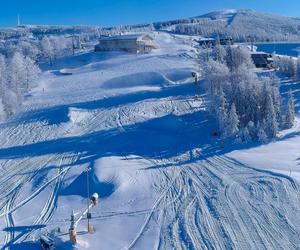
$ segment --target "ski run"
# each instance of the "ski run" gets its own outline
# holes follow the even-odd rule
[[[208,111],[203,88],[194,85],[191,72],[200,71],[193,37],[162,32],[151,32],[158,49],[149,54],[137,55],[120,52],[97,53],[92,51],[58,59],[51,68],[45,64],[39,85],[27,95],[21,111],[10,120],[0,125],[0,249],[40,249],[36,242],[41,234],[53,233],[57,249],[223,249],[300,249],[300,220],[299,159],[300,127],[298,122],[292,129],[281,131],[277,138],[264,145],[253,143],[242,145],[226,143],[222,146],[219,140],[210,136],[216,123]],[[87,220],[83,219],[78,226],[78,245],[72,246],[69,241],[70,216],[73,210],[76,215],[85,209],[87,200],[86,167],[90,168],[90,193],[99,193],[99,203],[91,212],[92,216],[91,223],[95,231],[92,235],[87,233]],[[296,95],[299,90],[299,83],[282,82],[283,88],[290,84]],[[59,72],[71,72],[64,76]]]

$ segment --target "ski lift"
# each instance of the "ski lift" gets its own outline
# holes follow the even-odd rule
[[[51,238],[47,236],[44,235],[40,237],[40,243],[42,248],[47,250],[51,250],[54,249],[54,240]]]

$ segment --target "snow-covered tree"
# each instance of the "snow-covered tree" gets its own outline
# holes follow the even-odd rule
[[[219,94],[216,99],[217,99],[218,107],[220,107],[216,110],[216,114],[220,131],[224,132],[227,120],[228,119],[227,114],[227,103],[223,90],[221,89]]]
[[[294,124],[295,118],[295,107],[293,94],[291,90],[290,90],[288,94],[288,100],[287,111],[286,120],[286,124],[285,124],[287,128],[291,128]]]
[[[267,135],[271,138],[276,137],[278,130],[278,124],[276,119],[276,115],[274,107],[272,98],[270,94],[266,97],[267,99],[267,107],[266,114],[267,112],[265,123],[265,130]]]
[[[234,71],[238,69],[240,66],[244,64],[245,65],[249,68],[253,68],[254,66],[251,57],[250,53],[245,49],[240,47],[236,47],[228,46],[227,49],[227,54],[225,58],[226,60],[227,65],[230,70],[230,71]]]
[[[237,114],[235,105],[234,103],[232,104],[227,116],[226,123],[225,132],[226,136],[230,137],[236,135],[238,133],[239,129],[239,118]]]
[[[31,42],[25,41],[20,41],[17,46],[17,51],[22,54],[23,54],[23,56],[27,58],[28,57],[32,59],[34,61],[36,61],[40,52],[36,44]]]
[[[255,126],[254,122],[253,122],[250,120],[247,125],[247,126],[249,133],[250,137],[253,139],[255,139],[257,136],[257,128]]]
[[[260,125],[260,123],[258,123],[257,128],[257,138],[259,142],[263,143],[267,142],[268,138],[267,134],[266,134],[264,129],[263,126]]]
[[[227,47],[227,53],[224,63],[220,62],[216,57],[208,60],[204,71],[207,81],[207,87],[208,97],[210,101],[210,111],[216,116],[220,131],[224,137],[229,137],[237,133],[242,141],[255,140],[264,136],[263,132],[270,138],[275,137],[278,130],[278,126],[281,122],[282,118],[281,112],[282,108],[281,97],[279,91],[279,80],[273,75],[263,77],[256,74],[247,51],[236,48]],[[255,124],[261,124],[262,128],[259,130]]]
[[[226,50],[223,45],[218,44],[215,46],[214,47],[212,51],[212,55],[214,60],[219,62],[222,63],[224,62],[226,55]]]
[[[8,59],[1,55],[0,56],[0,121],[10,116],[16,112],[22,103],[23,97],[26,92],[28,92],[29,88],[36,82],[38,78],[40,73],[40,69],[38,67],[30,57],[24,57],[21,53],[17,51],[12,57]]]
[[[296,77],[297,75],[297,62],[294,58],[290,57],[277,57],[279,56],[275,57],[274,58],[273,66],[281,72],[283,73],[289,77]]]
[[[16,52],[10,60],[9,60],[7,69],[8,73],[8,77],[7,86],[10,90],[14,92],[16,96],[16,102],[18,107],[21,104],[22,100],[22,94],[26,92],[27,90],[25,83],[24,76],[26,75],[26,71],[24,63],[24,59],[23,55],[18,52]]]
[[[252,139],[249,132],[247,127],[242,128],[239,132],[238,136],[238,140],[236,140],[236,142],[245,143],[249,143]]]
[[[50,64],[52,65],[54,57],[54,50],[50,40],[47,36],[43,38],[40,43],[41,45],[41,50],[44,57],[48,59]]]
[[[0,54],[0,96],[4,94],[3,93],[6,83],[7,79],[7,75],[6,72],[7,68],[6,61],[4,56]]]
[[[34,62],[31,58],[27,57],[28,58],[24,58],[25,75],[24,76],[25,86],[26,90],[28,90],[32,87],[33,87],[36,82],[37,81],[39,77],[41,72],[40,69]]]
[[[229,70],[228,69],[224,64],[217,62],[213,60],[209,60],[206,64],[205,73],[207,76],[208,88],[208,92],[210,99],[210,107],[212,112],[216,112],[219,108],[219,105],[220,101],[218,100],[223,90],[223,85],[221,88],[221,84],[224,84],[228,79]]]

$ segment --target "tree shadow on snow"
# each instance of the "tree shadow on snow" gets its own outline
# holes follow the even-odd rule
[[[21,226],[7,227],[3,229],[3,231],[10,232],[22,232],[26,231],[28,232],[34,230],[41,229],[45,227],[45,225],[32,225],[30,226]]]
[[[9,247],[10,250],[41,250],[41,247],[39,243],[35,242],[25,242],[21,243],[15,244]]]
[[[71,153],[77,154],[80,153],[84,156],[89,156],[88,160],[81,160],[82,162],[86,161],[90,162],[93,159],[97,159],[104,156],[117,155],[123,156],[133,154],[141,156],[145,158],[154,158],[162,155],[173,156],[192,148],[197,147],[203,147],[207,144],[213,143],[210,135],[212,124],[205,111],[201,111],[196,113],[180,116],[170,115],[154,119],[128,126],[124,126],[124,132],[120,131],[118,128],[107,131],[101,131],[79,136],[63,138],[35,143],[31,144],[0,149],[0,159],[14,159],[26,157],[32,157],[52,154]]]

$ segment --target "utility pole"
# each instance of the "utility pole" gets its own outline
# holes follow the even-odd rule
[[[89,175],[90,167],[88,166],[86,171],[87,181],[87,198],[88,196],[87,205],[87,223],[88,233],[92,233],[93,231],[93,229],[90,223],[91,216],[90,209],[90,192],[89,179]]]

